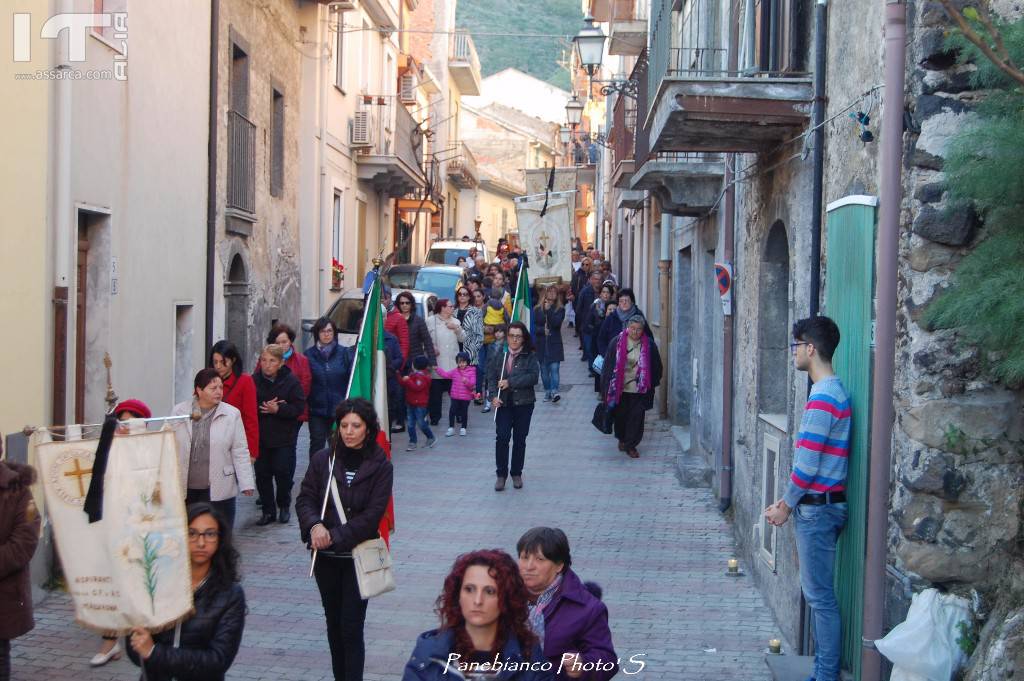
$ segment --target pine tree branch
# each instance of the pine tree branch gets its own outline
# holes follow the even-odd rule
[[[979,3],[978,11],[980,23],[985,27],[994,44],[994,50],[1004,63],[1012,63],[1011,59],[1006,48],[1000,32],[996,29],[991,19],[987,6],[983,3]]]
[[[1002,54],[997,53],[988,42],[975,31],[961,12],[954,5],[952,0],[938,0],[946,12],[967,39],[973,44],[998,68],[1016,82],[1024,87],[1024,72],[1013,63],[1006,51],[1001,37],[988,16],[983,2],[979,3],[983,8],[979,15],[979,20],[992,35],[993,40]]]

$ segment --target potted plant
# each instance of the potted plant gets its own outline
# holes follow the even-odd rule
[[[332,258],[331,267],[331,291],[337,291],[341,290],[344,279],[345,269],[343,264],[336,259]]]

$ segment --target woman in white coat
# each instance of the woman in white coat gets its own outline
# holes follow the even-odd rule
[[[182,489],[186,490],[186,505],[206,500],[223,514],[229,527],[234,523],[236,498],[239,492],[252,497],[255,488],[254,475],[243,424],[239,410],[223,401],[223,383],[217,371],[208,367],[195,375],[193,398],[174,406],[173,415],[191,415],[190,419],[178,423],[175,427]]]
[[[431,363],[449,372],[456,367],[456,356],[460,351],[460,344],[465,338],[463,327],[455,314],[454,304],[449,299],[443,298],[436,302],[433,316],[426,324],[436,353]],[[442,414],[442,399],[445,392],[450,392],[451,380],[443,378],[434,372],[431,383],[428,407],[430,421],[433,426],[440,422]]]

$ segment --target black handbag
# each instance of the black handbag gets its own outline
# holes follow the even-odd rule
[[[614,416],[614,409],[609,407],[603,400],[596,405],[592,419],[592,424],[600,431],[605,434],[612,434],[613,430]]]

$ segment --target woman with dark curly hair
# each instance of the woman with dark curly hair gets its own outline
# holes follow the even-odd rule
[[[325,613],[334,677],[338,681],[362,681],[365,658],[364,627],[367,603],[360,594],[351,552],[356,545],[379,536],[378,529],[392,494],[393,467],[385,452],[376,442],[380,427],[378,417],[371,402],[359,398],[343,400],[334,411],[337,431],[326,448],[313,454],[295,504],[302,540],[318,552],[314,572]],[[347,521],[343,524],[329,489],[332,476],[336,479],[340,499]]]
[[[145,628],[137,627],[131,631],[128,655],[134,663],[143,665],[143,677],[149,681],[212,681],[223,680],[238,651],[243,633],[246,609],[244,592],[239,582],[239,555],[232,545],[230,527],[217,509],[209,503],[201,502],[188,506],[188,534],[195,614],[177,626],[152,636]]]
[[[505,681],[550,681],[554,679],[555,665],[545,658],[538,639],[529,626],[528,593],[514,560],[505,552],[494,549],[475,551],[458,557],[444,583],[443,589],[436,602],[436,611],[440,620],[440,628],[421,634],[404,672],[403,681],[441,681],[452,678],[479,679],[501,679]]]

